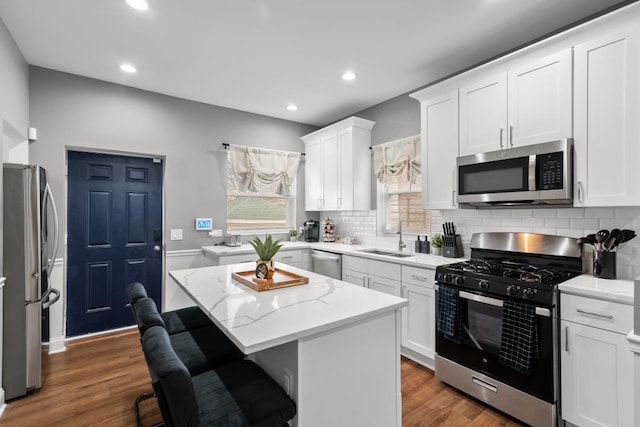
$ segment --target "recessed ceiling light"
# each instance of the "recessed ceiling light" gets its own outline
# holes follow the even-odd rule
[[[127,4],[131,7],[138,10],[147,10],[148,8],[148,4],[146,0],[126,0]]]
[[[288,104],[286,108],[288,109],[286,110],[292,111],[296,111],[298,109],[297,105],[293,104]]]
[[[132,74],[137,72],[137,70],[133,65],[126,63],[124,63],[119,66],[119,67],[121,71]]]
[[[344,80],[348,81],[353,80],[356,78],[356,74],[352,71],[347,71],[343,73],[342,78]]]

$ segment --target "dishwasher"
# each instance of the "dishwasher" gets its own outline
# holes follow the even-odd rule
[[[333,278],[341,280],[342,272],[342,255],[313,249],[311,255],[312,258],[313,272]]]

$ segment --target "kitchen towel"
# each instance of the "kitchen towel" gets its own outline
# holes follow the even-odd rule
[[[438,314],[437,331],[443,333],[444,337],[457,343],[461,343],[463,338],[462,325],[462,316],[459,298],[459,290],[440,284],[438,290]]]
[[[503,306],[503,321],[501,347],[499,354],[499,361],[515,370],[529,375],[534,360],[538,358],[538,336],[536,322],[535,307],[531,305],[512,301],[504,301]]]

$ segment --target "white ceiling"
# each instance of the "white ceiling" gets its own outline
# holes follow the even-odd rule
[[[616,0],[230,0],[149,0],[150,9],[145,12],[133,10],[122,0],[0,0],[0,15],[29,64],[122,84],[178,97],[315,125],[322,126],[396,96],[426,85],[438,79],[530,41],[620,2]],[[139,70],[135,75],[124,75],[116,66],[122,62],[132,62]],[[345,69],[353,69],[359,75],[355,81],[345,82],[340,77]],[[292,102],[299,106],[298,111],[290,112],[284,107]]]

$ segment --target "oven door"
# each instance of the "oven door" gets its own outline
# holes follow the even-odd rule
[[[458,301],[462,323],[462,335],[459,343],[447,337],[436,327],[436,353],[440,356],[488,376],[550,403],[555,403],[555,366],[554,345],[556,334],[554,309],[545,307],[536,307],[535,325],[537,332],[537,356],[532,359],[530,372],[524,373],[502,363],[499,357],[502,344],[503,328],[503,304],[506,299],[460,288]],[[438,324],[440,291],[436,285],[436,324]]]

